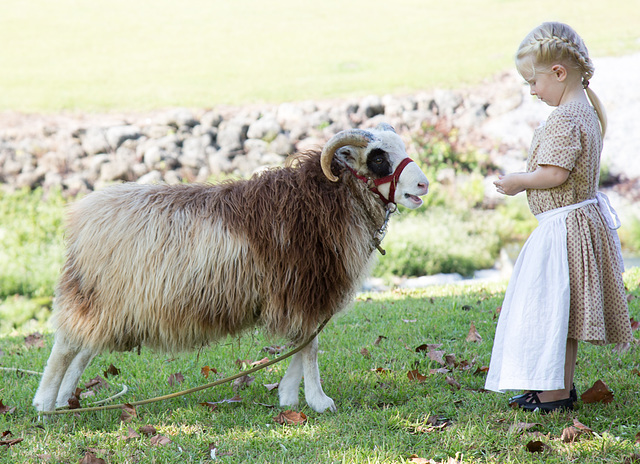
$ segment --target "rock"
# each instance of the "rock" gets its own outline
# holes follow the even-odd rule
[[[247,133],[247,137],[250,139],[258,139],[263,140],[266,142],[270,142],[274,140],[281,131],[282,129],[274,114],[268,114],[253,122],[249,127]]]
[[[109,127],[106,131],[105,136],[108,143],[111,149],[116,150],[125,140],[138,139],[142,134],[139,128],[135,126],[129,125],[123,125],[121,126],[117,126]]]

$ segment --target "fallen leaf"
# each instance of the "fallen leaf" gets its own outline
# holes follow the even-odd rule
[[[601,402],[606,404],[613,402],[613,392],[611,392],[606,384],[601,380],[597,380],[592,387],[585,391],[581,396],[582,401],[585,403],[592,403]]]
[[[635,321],[633,317],[629,319],[631,320],[630,321],[631,327],[633,331],[640,329],[640,323],[639,321]]]
[[[250,364],[252,367],[268,363],[270,361],[269,358],[265,357],[257,361],[255,361]]]
[[[243,389],[250,385],[255,379],[256,378],[248,375],[244,375],[234,380],[233,385],[233,391],[236,392],[239,390]]]
[[[44,348],[44,341],[43,336],[40,332],[36,332],[31,334],[30,334],[24,338],[26,347],[29,347]]]
[[[479,375],[488,372],[489,368],[488,366],[483,366],[477,368],[473,375]]]
[[[85,384],[85,388],[87,389],[98,390],[102,388],[108,388],[109,386],[108,382],[103,378],[99,376],[94,377],[96,378],[91,379],[87,382]]]
[[[128,431],[127,436],[123,437],[123,439],[128,440],[136,438],[140,438],[140,436],[133,428],[129,427],[128,426]]]
[[[446,379],[446,383],[450,386],[454,388],[455,390],[459,390],[462,388],[460,383],[456,381],[453,377],[447,376]]]
[[[79,464],[106,464],[106,461],[102,459],[97,457],[94,453],[90,452],[86,452],[85,456],[83,458],[80,462]]]
[[[360,354],[366,358],[370,358],[370,354],[367,348],[363,348],[360,350]]]
[[[209,366],[205,366],[201,368],[201,374],[206,378],[208,378],[210,374],[218,374],[218,371],[214,368],[210,368]]]
[[[593,433],[593,430],[587,426],[580,422],[576,419],[574,417],[573,424],[577,429],[578,429],[583,432],[589,433]]]
[[[12,432],[9,430],[7,430],[3,432],[1,437],[3,440],[0,440],[0,446],[4,445],[8,448],[24,440],[22,439],[24,438],[19,438],[4,440],[5,437],[12,435]]]
[[[114,376],[119,375],[120,371],[118,368],[116,368],[113,364],[109,364],[111,365],[103,372],[104,377],[107,378],[108,378],[109,375]]]
[[[2,399],[0,399],[0,414],[9,414],[13,413],[16,409],[16,407],[9,407],[4,405],[2,401]]]
[[[274,383],[270,384],[263,384],[263,385],[268,391],[272,391],[278,388],[279,387],[279,383]]]
[[[272,345],[272,346],[265,347],[261,350],[273,355],[276,355],[282,352],[287,347],[285,346]]]
[[[80,402],[78,397],[74,395],[68,399],[68,403],[69,409],[78,409],[81,407]]]
[[[161,435],[154,435],[150,440],[151,445],[156,446],[163,446],[171,443],[171,441],[168,437]]]
[[[635,438],[635,442],[638,444],[640,444],[640,432],[636,434]]]
[[[570,426],[563,429],[561,436],[561,440],[566,443],[576,442],[580,434],[581,433],[579,429],[573,426]]]
[[[184,377],[182,373],[178,372],[178,373],[171,374],[168,378],[168,382],[169,386],[173,386],[175,384],[180,384],[184,381]]]
[[[526,446],[527,450],[532,453],[539,453],[544,452],[547,447],[543,442],[539,441],[531,441],[526,444]]]
[[[447,374],[451,372],[452,371],[447,368],[443,367],[436,369],[430,369],[429,373],[432,374]]]
[[[415,351],[419,353],[422,352],[427,352],[435,350],[443,346],[442,344],[422,344],[415,348]]]
[[[445,364],[451,367],[457,367],[458,365],[456,358],[454,354],[449,354],[444,357]]]
[[[380,335],[379,335],[376,340],[373,344],[374,346],[378,346],[381,342],[382,340],[387,339],[387,337]]]
[[[533,423],[519,422],[515,424],[513,424],[508,428],[509,433],[518,433],[529,430],[537,426],[538,426],[542,425],[539,423]]]
[[[153,436],[157,434],[157,431],[154,426],[150,425],[144,425],[146,426],[142,426],[139,428],[139,432],[147,436]]]
[[[411,380],[415,380],[421,383],[423,383],[427,378],[427,377],[419,373],[417,369],[415,370],[410,371],[406,374],[410,381]]]
[[[428,460],[425,458],[418,457],[418,456],[414,454],[409,457],[409,462],[415,464],[429,464],[435,462],[432,460]]]
[[[214,411],[217,409],[218,405],[218,404],[210,402],[201,402],[200,405],[207,407],[211,410],[209,411]]]
[[[445,354],[445,351],[440,351],[432,350],[427,353],[427,356],[432,360],[442,365],[446,364],[443,358]]]
[[[466,339],[467,342],[481,342],[482,338],[476,328],[474,322],[471,322],[469,331],[467,336]]]
[[[303,413],[290,410],[285,410],[287,411],[282,412],[272,419],[277,423],[283,425],[298,425],[302,424],[307,421],[307,416]]]
[[[128,403],[124,403],[122,407],[121,422],[130,422],[134,419],[133,418],[137,417],[137,412],[135,408],[135,407]]]

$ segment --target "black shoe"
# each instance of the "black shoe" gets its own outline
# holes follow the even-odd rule
[[[516,400],[512,403],[510,405],[515,408],[520,408],[529,411],[534,411],[538,410],[543,413],[549,413],[558,410],[573,410],[575,401],[571,398],[572,397],[556,401],[548,402],[541,402],[536,392],[532,392],[529,394],[525,395],[521,398]]]
[[[534,393],[539,393],[542,391],[538,390],[532,390],[525,393],[518,395],[509,398],[508,404],[511,405],[517,401],[527,397],[533,394]],[[571,390],[570,391],[570,397],[569,397],[574,403],[577,402],[577,392],[574,383]]]

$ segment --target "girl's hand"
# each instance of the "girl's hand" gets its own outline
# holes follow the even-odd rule
[[[525,186],[521,183],[521,175],[527,173],[513,173],[508,175],[499,176],[498,180],[494,181],[498,192],[499,193],[511,196],[515,195],[525,190]]]

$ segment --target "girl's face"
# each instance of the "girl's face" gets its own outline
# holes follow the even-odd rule
[[[559,106],[565,93],[566,86],[565,84],[566,72],[562,72],[564,68],[560,69],[560,65],[554,65],[549,69],[539,70],[535,67],[532,58],[526,57],[517,63],[518,70],[529,86],[531,95],[537,96],[541,100],[550,106]]]

